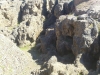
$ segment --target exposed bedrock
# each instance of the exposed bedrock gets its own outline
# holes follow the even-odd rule
[[[36,39],[42,31],[43,29],[43,22],[45,18],[44,17],[41,13],[42,13],[42,4],[41,0],[39,1],[32,1],[31,0],[24,2],[21,6],[21,15],[22,13],[21,17],[21,21],[18,27],[13,30],[12,35],[14,36],[15,40],[14,40],[19,46],[23,46],[32,45],[36,40]]]
[[[57,20],[56,25],[56,38],[57,36],[56,45],[57,53],[61,55],[68,54],[72,52],[75,56],[76,57],[75,62],[78,62],[73,64],[77,65],[77,64],[79,65],[80,64],[85,66],[88,70],[92,68],[92,69],[96,69],[96,63],[99,58],[99,52],[100,54],[99,48],[100,50],[99,45],[99,38],[98,34],[99,32],[98,28],[99,24],[97,21],[90,17],[86,14],[84,14],[82,15],[77,17],[72,15],[66,16],[67,17],[63,16],[60,16],[59,20]],[[98,60],[98,64],[99,66],[99,62]]]
[[[22,51],[8,38],[6,37],[2,34],[0,34],[0,75],[31,75],[31,71],[33,70],[34,64],[32,63],[34,63],[30,54]]]
[[[59,16],[72,13],[76,10],[75,9],[74,2],[71,0],[60,0],[62,1],[58,1],[58,3],[55,7],[54,11],[54,15],[58,18],[59,18]]]
[[[5,26],[9,26],[7,27],[12,26],[16,27],[14,26],[16,26],[18,21],[17,22],[18,18],[19,14],[18,14],[20,10],[20,6],[22,2],[21,0],[16,1],[14,0],[13,1],[7,0],[1,0],[0,3],[0,25]]]
[[[56,51],[58,54],[63,56],[64,55],[68,55],[66,54],[73,53],[75,55],[74,66],[79,67],[83,67],[81,71],[78,73],[82,73],[84,75],[88,75],[88,74],[92,75],[93,74],[97,75],[98,72],[99,74],[99,52],[100,54],[99,48],[100,50],[99,45],[99,31],[98,26],[99,28],[99,22],[94,19],[86,14],[82,14],[84,15],[77,16],[77,17],[73,15],[69,15],[65,16],[63,15],[58,18],[60,19],[57,19],[55,25],[54,23],[55,27],[56,40],[55,38],[56,45],[55,43],[56,46],[52,47],[50,46],[54,43],[51,42],[51,45],[47,46],[49,43],[50,39],[47,39],[48,36],[51,36],[51,34],[45,35],[45,38],[43,37],[41,37],[45,39],[45,43],[45,44],[40,43],[38,47],[42,49],[41,51],[44,53],[43,49],[44,50],[48,52],[45,53],[51,52],[49,51],[54,52],[56,49]],[[97,68],[97,71],[92,71],[88,72],[87,70],[92,70],[90,69],[96,70]],[[51,72],[51,75],[56,73]],[[65,70],[63,73],[66,75]],[[44,41],[42,39],[40,40]],[[56,65],[58,63],[57,61]],[[98,60],[98,65],[97,63]],[[73,73],[75,74],[74,71]],[[53,39],[52,37],[51,39]],[[73,66],[72,64],[71,66]]]
[[[76,19],[78,19],[75,24],[74,26],[74,30],[73,43],[73,48],[72,46],[73,50],[73,51],[76,55],[81,52],[89,52],[93,51],[94,54],[94,52],[97,53],[99,52],[96,50],[99,50],[98,37],[98,26],[97,28],[98,24],[94,19],[87,16],[88,15],[83,15],[81,16],[80,16]]]
[[[98,33],[99,32],[98,29],[98,24],[93,18],[87,17],[89,16],[85,14],[77,17],[73,16],[66,16],[68,17],[63,16],[60,17],[58,21],[57,19],[56,32],[57,40],[56,47],[58,47],[57,50],[60,51],[61,51],[65,49],[66,52],[66,47],[71,47],[70,48],[69,51],[71,51],[72,50],[75,55],[76,55],[82,52],[82,53],[85,52],[93,52],[98,53],[97,49],[98,50],[99,50]],[[63,47],[65,43],[65,47],[65,48],[62,49],[60,50],[59,46],[60,48],[59,44],[64,44],[60,47]],[[71,44],[67,46],[68,45],[66,43]],[[63,18],[65,17],[65,19]],[[58,52],[60,53],[62,52]]]
[[[3,0],[5,1],[0,1],[0,34],[3,34],[8,37],[15,42],[18,46],[23,46],[21,47],[28,46],[35,46],[37,50],[41,53],[43,53],[45,57],[44,56],[41,60],[47,59],[49,54],[50,59],[46,60],[42,66],[46,65],[46,67],[42,69],[44,70],[39,70],[39,74],[42,75],[43,72],[43,75],[83,75],[96,75],[100,73],[100,4],[99,6],[100,2],[99,0],[52,0],[33,0],[15,1]],[[68,63],[67,64],[61,63],[66,60],[68,60],[67,61],[71,59],[71,54],[74,62]],[[60,56],[62,60],[58,60]],[[37,73],[38,75],[38,72],[34,73],[36,74]],[[63,57],[66,56],[66,58]],[[54,55],[56,56],[51,56]]]
[[[99,7],[100,7],[99,3],[100,5],[100,1],[98,0],[92,1],[94,0],[74,0],[75,8],[75,15],[78,15],[87,14],[93,18],[95,19],[99,19],[100,15],[99,11],[100,11]]]

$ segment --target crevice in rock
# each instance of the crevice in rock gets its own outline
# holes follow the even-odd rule
[[[21,7],[20,6],[20,10],[18,14],[18,23],[19,25],[22,21],[23,12]]]

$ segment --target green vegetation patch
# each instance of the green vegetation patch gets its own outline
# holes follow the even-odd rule
[[[29,51],[32,47],[28,45],[29,46],[21,47],[19,48],[24,51]]]
[[[80,72],[79,75],[83,75],[83,72]]]

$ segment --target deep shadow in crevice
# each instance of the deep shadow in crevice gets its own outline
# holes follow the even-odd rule
[[[48,0],[43,0],[43,8],[42,6],[43,10],[42,11],[42,15],[46,16],[45,17],[46,19],[48,14],[49,14],[46,7],[47,1]]]
[[[56,17],[53,15],[55,6],[56,6],[57,3],[58,5],[58,0],[56,0],[55,4],[52,10],[51,11],[51,12],[47,10],[46,6],[47,8],[47,0],[43,0],[43,5],[42,9],[43,7],[42,14],[43,15],[45,16],[45,21],[43,23],[43,28],[44,30],[51,26],[52,25],[56,22]]]
[[[58,62],[60,62],[64,64],[73,64],[75,60],[75,57],[73,53],[71,51],[69,54],[62,56],[58,56]]]
[[[86,53],[82,55],[81,60],[80,60],[83,65],[84,65],[87,70],[96,70],[97,66],[97,63],[98,59],[97,59],[92,55],[90,53]]]
[[[18,16],[18,23],[19,25],[22,21],[23,12],[20,6],[20,10]]]
[[[48,28],[52,25],[54,25],[54,23],[55,23],[57,18],[52,14],[48,14],[51,16],[49,18],[44,21],[43,25],[43,29],[47,29]]]

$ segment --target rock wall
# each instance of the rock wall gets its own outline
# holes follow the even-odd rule
[[[99,57],[100,53],[100,41],[99,43],[100,37],[100,22],[99,24],[100,18],[99,10],[100,4],[99,6],[100,1],[98,0],[51,0],[35,0],[17,1],[19,2],[14,1],[10,1],[6,0],[8,1],[0,1],[1,2],[0,9],[0,16],[1,21],[0,28],[0,33],[1,33],[8,37],[12,40],[19,46],[24,46],[22,47],[29,45],[34,46],[34,44],[35,44],[38,51],[45,54],[49,55],[55,55],[59,57],[59,55],[63,56],[66,55],[73,54],[75,58],[73,63],[68,65],[63,64],[58,62],[54,56],[55,62],[56,63],[54,63],[50,61],[50,65],[48,59],[45,64],[46,66],[46,71],[45,69],[41,72],[45,72],[49,74],[47,75],[56,75],[54,74],[61,75],[65,75],[69,74],[71,75],[75,74],[90,75],[95,75],[99,74],[100,70],[100,65],[99,61],[100,61]],[[90,71],[88,70],[93,69],[90,65],[94,65],[95,67],[95,71]],[[75,71],[69,72],[70,70],[76,70]],[[63,67],[60,71],[60,66],[61,68],[63,65]],[[94,60],[94,64],[90,63],[93,62]],[[51,58],[50,60],[52,60],[52,56]],[[71,68],[69,67],[73,67],[73,69]],[[67,71],[69,71],[68,72],[64,72]]]
[[[54,25],[55,36],[52,34],[56,38],[54,42],[55,42],[55,44],[52,49],[52,41],[50,44],[49,41],[54,38],[50,37],[52,39],[48,39],[47,35],[48,36],[52,36],[51,35],[51,34],[46,35],[46,32],[45,35],[42,35],[42,38],[45,38],[46,40],[39,38],[40,41],[38,45],[37,43],[37,46],[40,52],[46,53],[53,52],[56,54],[55,52],[56,50],[57,54],[62,56],[67,54],[72,53],[74,54],[76,58],[75,57],[75,62],[78,62],[74,65],[76,65],[80,64],[85,66],[87,68],[88,65],[90,68],[90,65],[86,63],[90,63],[91,65],[91,61],[95,60],[96,63],[99,59],[99,52],[100,46],[99,39],[99,25],[100,27],[99,20],[99,12],[98,14],[99,9],[98,10],[99,5],[95,3],[94,3],[93,7],[92,4],[88,6],[88,3],[92,3],[95,1],[91,0],[84,1],[82,0],[78,1],[78,0],[71,1],[67,1],[63,0],[65,1],[58,1],[58,3],[54,8],[54,13],[55,14],[51,13],[57,18],[55,23],[50,26],[51,27],[53,27]],[[81,9],[83,8],[84,5],[87,8]],[[98,73],[99,72],[95,71],[94,74]],[[93,74],[93,72],[91,72],[87,74]],[[85,60],[88,56],[89,58]],[[89,61],[87,60],[90,59]],[[97,68],[96,65],[95,67]],[[97,14],[95,14],[96,12]],[[47,29],[49,29],[48,27]],[[82,13],[81,11],[82,10]]]
[[[45,18],[42,14],[42,0],[38,1],[35,0],[35,1],[30,0],[26,1],[21,1],[21,0],[17,2],[14,0],[15,1],[10,1],[6,0],[8,1],[0,1],[1,3],[1,9],[0,7],[1,13],[1,18],[0,22],[1,20],[0,24],[1,22],[0,26],[1,25],[0,29],[1,33],[5,34],[6,35],[18,45],[21,46],[33,45],[32,42],[33,44],[36,40],[36,39],[42,31],[43,29],[43,22],[45,19]],[[8,33],[7,31],[10,31],[9,35],[7,35]],[[5,29],[6,27],[6,30]]]

